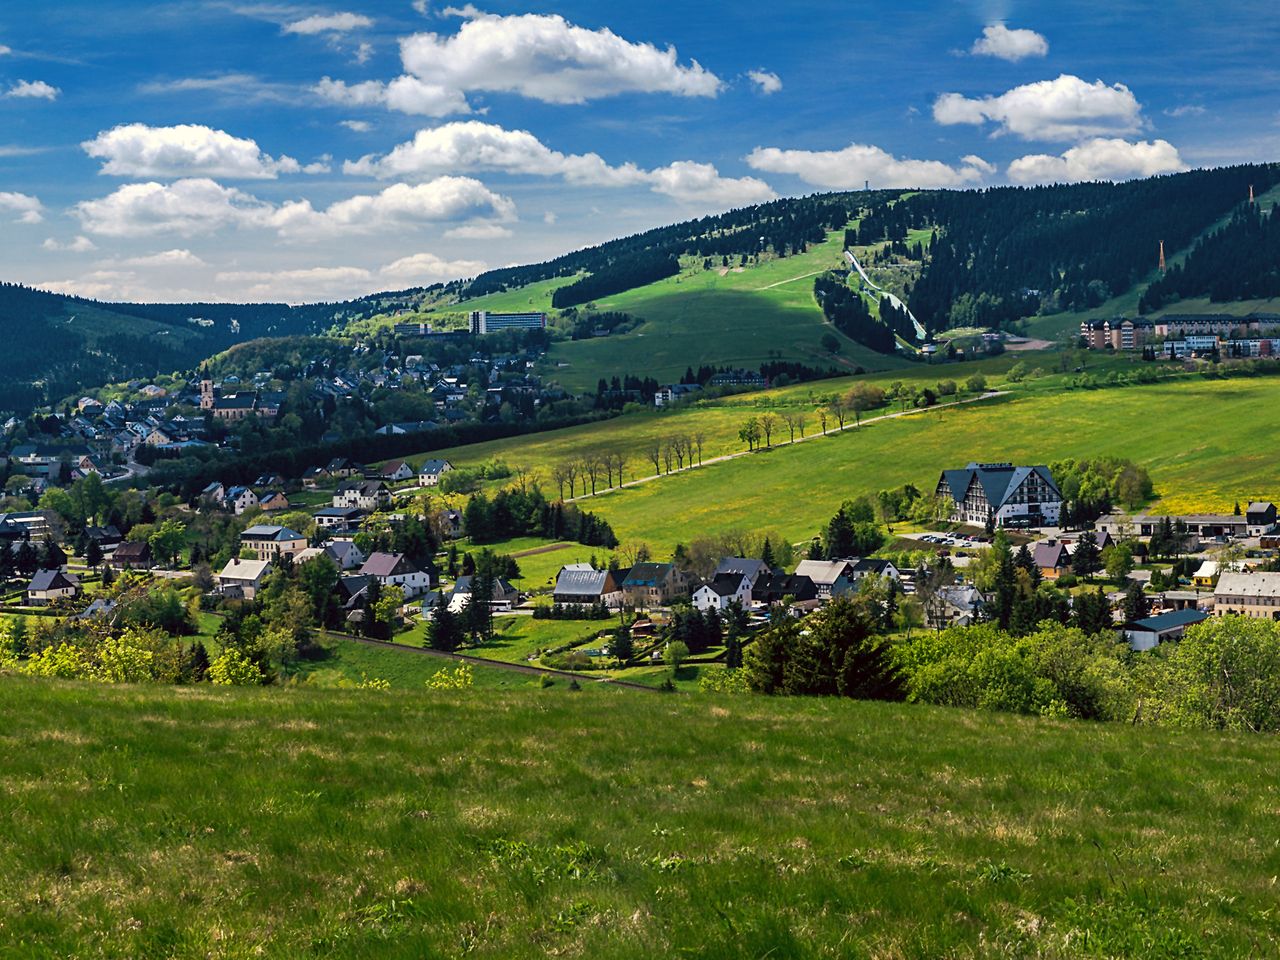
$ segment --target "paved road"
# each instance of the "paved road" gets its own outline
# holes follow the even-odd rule
[[[490,667],[531,676],[548,676],[609,685],[653,693],[663,692],[659,688],[628,681],[594,677],[589,673],[556,670],[523,664],[502,662],[463,654],[440,651],[424,647],[415,647],[339,633],[331,633],[335,636],[368,646],[392,649],[411,655],[424,656],[484,667]]]
[[[846,423],[842,428],[838,426],[823,433],[814,433],[769,449],[783,449],[791,445],[816,440],[830,435],[857,429],[872,423],[936,411],[1003,396],[1006,391],[988,391],[979,396],[966,398],[925,408],[899,411],[862,419],[860,423]],[[706,466],[754,455],[761,450],[736,452],[706,459],[700,464],[683,468],[667,474],[651,475],[625,482],[618,487],[602,490],[597,494],[585,494],[569,498],[566,502],[585,501],[623,487],[627,488],[654,481],[673,474],[680,474]]]

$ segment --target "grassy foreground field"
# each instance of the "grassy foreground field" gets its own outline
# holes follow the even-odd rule
[[[1231,957],[1275,955],[1280,945],[1274,878],[1280,870],[1273,826],[1278,797],[1272,766],[1274,741],[836,701],[683,698],[610,691],[591,696],[560,691],[429,693],[128,688],[0,678],[5,816],[0,824],[0,957],[35,957],[594,957]]]

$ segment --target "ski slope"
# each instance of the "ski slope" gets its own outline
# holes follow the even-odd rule
[[[871,280],[855,256],[850,250],[846,249],[844,255],[851,265],[857,272],[867,286],[888,299],[895,308],[903,310],[912,322],[919,341],[923,342],[928,339],[928,334],[923,326],[914,316],[906,305],[895,295],[881,288]]]

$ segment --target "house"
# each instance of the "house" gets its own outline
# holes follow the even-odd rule
[[[432,585],[432,576],[430,571],[423,571],[401,554],[373,552],[360,568],[360,574],[375,577],[382,586],[396,585],[403,589],[407,600],[416,597],[427,591]]]
[[[749,606],[752,598],[752,581],[743,573],[723,573],[717,575],[693,591],[692,603],[695,608],[704,613],[710,610],[721,612],[727,609],[736,602],[744,609]]]
[[[290,503],[283,491],[277,490],[269,490],[262,493],[259,497],[259,506],[265,512],[279,511],[289,509]]]
[[[253,490],[245,486],[236,486],[227,491],[224,506],[238,516],[253,508],[258,507],[259,501]]]
[[[852,582],[856,583],[867,576],[874,576],[897,583],[901,583],[901,574],[897,567],[889,560],[873,558],[863,558],[854,563],[850,575]]]
[[[1268,502],[1251,502],[1245,512],[1247,535],[1251,537],[1260,537],[1273,531],[1277,523],[1277,509],[1274,503]]]
[[[979,620],[986,605],[986,597],[972,585],[962,584],[951,584],[940,588],[924,604],[926,626],[935,630],[942,630],[949,626],[970,626]]]
[[[291,557],[307,548],[307,540],[304,535],[290,528],[277,525],[260,524],[249,527],[240,536],[241,547],[252,550],[258,560],[270,561],[281,556]]]
[[[324,470],[327,476],[339,479],[344,479],[362,475],[364,470],[362,466],[348,459],[339,457],[331,460]]]
[[[325,545],[324,550],[336,564],[341,572],[360,568],[367,558],[352,540],[333,540]]]
[[[950,514],[953,521],[985,526],[1033,527],[1058,524],[1060,517],[1063,498],[1047,466],[1015,466],[1010,463],[970,463],[964,468],[943,471],[936,488],[936,495],[950,506]]]
[[[554,602],[560,604],[592,605],[602,603],[613,610],[622,605],[623,593],[613,573],[607,570],[597,571],[588,564],[564,565],[557,576],[553,594]]]
[[[440,519],[442,529],[449,538],[457,538],[462,536],[463,530],[463,516],[460,510],[450,508],[442,511],[438,515]]]
[[[1200,565],[1192,576],[1192,585],[1197,590],[1213,590],[1221,572],[1219,563],[1215,561],[1205,560]]]
[[[396,459],[388,462],[375,472],[376,478],[389,482],[399,482],[411,479],[415,476],[413,469],[403,460]]]
[[[321,482],[326,479],[328,475],[323,468],[313,466],[306,469],[303,473],[301,479],[303,487],[308,490],[313,490],[317,488]]]
[[[1070,572],[1071,562],[1071,557],[1065,544],[1055,539],[1050,539],[1035,544],[1032,550],[1033,562],[1044,578],[1048,580],[1056,580],[1064,574]]]
[[[1237,614],[1255,618],[1280,620],[1280,573],[1259,572],[1255,573],[1224,572],[1219,578],[1214,592],[1214,614]]]
[[[335,587],[335,594],[341,609],[350,611],[362,606],[368,586],[373,582],[374,577],[363,575],[355,574],[340,577]]]
[[[79,594],[80,586],[78,578],[74,575],[58,570],[40,570],[33,576],[26,590],[27,605],[32,606],[45,606],[57,601],[74,598]]]
[[[747,577],[752,587],[763,576],[771,574],[770,568],[761,560],[751,558],[731,557],[724,557],[719,562],[712,575],[712,579],[722,574],[740,574]]]
[[[237,557],[230,560],[220,573],[216,576],[219,592],[230,597],[240,597],[246,600],[253,600],[271,570],[271,562],[264,560],[245,560]]]
[[[1170,612],[1125,624],[1122,628],[1126,639],[1132,650],[1139,651],[1150,650],[1162,643],[1180,639],[1189,627],[1208,619],[1208,615],[1201,611],[1189,608]]]
[[[391,494],[385,483],[380,480],[349,480],[340,485],[333,496],[332,505],[336,507],[356,508],[367,511],[383,510],[391,504]]]
[[[275,488],[283,488],[285,485],[285,479],[282,475],[274,473],[268,473],[259,476],[252,485],[256,487]]]
[[[365,511],[355,507],[327,507],[319,510],[315,513],[313,518],[318,527],[324,530],[334,532],[349,532],[358,528],[361,521],[365,515]]]
[[[221,506],[226,498],[226,490],[223,484],[217,481],[213,481],[203,488],[198,498],[204,503],[211,505]]]
[[[857,560],[806,560],[799,562],[795,571],[796,576],[809,578],[817,589],[817,598],[822,599],[829,598],[837,581],[844,577],[853,580],[852,571]]]
[[[427,459],[417,471],[419,485],[425,487],[432,487],[437,486],[442,475],[446,472],[454,468],[449,461],[440,459]]]
[[[116,570],[141,570],[150,569],[153,565],[152,551],[147,541],[119,543],[106,564]]]
[[[492,610],[509,611],[520,602],[519,592],[506,579],[494,578],[490,606]],[[448,604],[448,609],[454,613],[461,613],[471,602],[474,578],[470,576],[462,576],[457,579]]]
[[[117,547],[124,540],[118,528],[113,525],[108,525],[104,527],[92,526],[86,527],[85,534],[88,540],[97,544],[104,553],[108,553]]]
[[[769,606],[782,603],[788,600],[795,602],[817,601],[819,594],[818,587],[809,576],[800,574],[771,573],[761,576],[753,586],[751,596],[754,603]]]
[[[685,578],[672,563],[641,562],[635,565],[624,578],[621,587],[625,603],[634,608],[644,608],[667,605],[685,593]]]

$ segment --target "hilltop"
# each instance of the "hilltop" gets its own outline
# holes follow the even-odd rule
[[[1280,866],[1269,836],[1274,797],[1268,739],[843,701],[547,691],[463,693],[116,687],[5,678],[0,713],[9,746],[0,761],[11,809],[0,829],[0,952],[26,956],[474,956],[721,957],[913,956],[1220,957],[1272,954],[1279,938],[1272,880]]]

